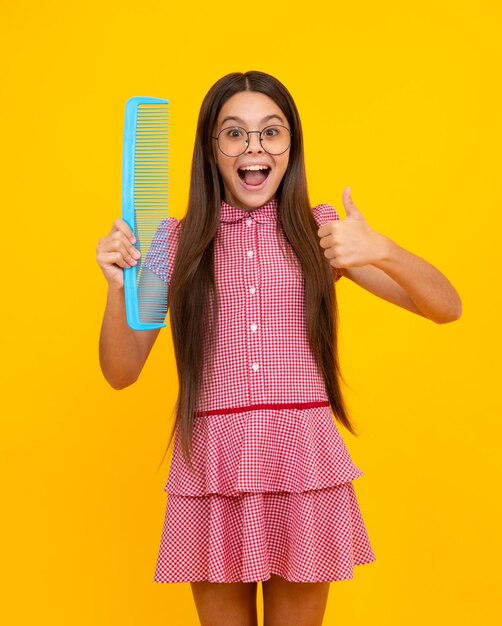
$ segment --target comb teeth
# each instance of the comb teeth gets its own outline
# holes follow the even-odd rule
[[[126,125],[124,149],[123,188],[123,217],[133,231],[137,240],[135,247],[142,252],[136,266],[126,269],[124,275],[125,282],[126,308],[129,326],[137,330],[162,327],[167,309],[167,285],[151,272],[142,267],[160,223],[168,217],[169,129],[169,109],[167,101],[158,99],[136,97],[129,100],[126,107]]]

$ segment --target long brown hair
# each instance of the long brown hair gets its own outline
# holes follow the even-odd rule
[[[318,227],[312,214],[307,188],[302,130],[297,108],[288,90],[275,78],[263,72],[250,71],[245,73],[231,73],[217,81],[204,98],[199,115],[192,164],[188,208],[181,225],[180,236],[169,293],[171,327],[179,380],[179,393],[175,409],[176,415],[164,458],[178,426],[181,446],[188,465],[192,469],[192,432],[203,367],[204,320],[204,309],[211,291],[215,304],[212,328],[217,328],[218,302],[214,278],[214,241],[220,222],[220,212],[224,186],[214,158],[211,136],[222,106],[234,94],[244,91],[253,91],[265,94],[277,104],[288,120],[292,133],[292,139],[288,166],[277,192],[279,224],[297,256],[303,270],[305,290],[305,305],[309,344],[323,375],[331,408],[337,420],[353,434],[357,435],[349,417],[342,395],[339,381],[343,379],[339,365],[337,349],[338,310],[332,269],[319,244]]]

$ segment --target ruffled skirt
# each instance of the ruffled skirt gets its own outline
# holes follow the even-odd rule
[[[214,582],[249,582],[268,580],[273,573],[293,582],[318,582],[353,578],[353,567],[376,560],[368,537],[352,482],[364,473],[352,462],[328,406],[305,409],[264,409],[195,418],[193,441],[193,457],[195,472],[191,473],[185,464],[176,432],[169,477],[164,490],[168,492],[166,512],[154,580],[161,583],[206,580]]]

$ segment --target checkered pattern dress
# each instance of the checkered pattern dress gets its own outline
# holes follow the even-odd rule
[[[278,207],[275,199],[250,213],[222,202],[220,223],[215,242],[215,278],[220,300],[219,330],[205,344],[203,382],[194,424],[193,441],[194,474],[185,465],[177,432],[166,488],[167,504],[154,582],[167,583],[207,580],[215,582],[246,582],[268,580],[273,573],[293,582],[318,582],[353,578],[353,566],[374,561],[374,556],[351,481],[364,474],[352,461],[331,413],[325,383],[309,347],[305,318],[303,276],[298,259],[277,223]],[[181,224],[178,219],[170,217],[160,224],[144,265],[170,284]],[[318,226],[340,218],[332,206],[324,204],[312,209]],[[206,319],[210,321],[213,303],[210,298]],[[340,278],[337,268],[332,268],[334,281]]]

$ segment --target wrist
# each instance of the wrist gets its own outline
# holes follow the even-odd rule
[[[382,265],[383,266],[394,258],[397,246],[391,239],[384,235],[376,232],[377,238],[377,243],[376,247],[377,251],[377,256],[375,262],[372,264],[381,269],[383,269]]]
[[[124,286],[122,285],[115,284],[109,283],[108,286],[108,293],[113,294],[119,294],[124,292]]]
[[[125,303],[125,292],[123,286],[113,285],[109,285],[107,293],[107,302],[115,307],[119,303],[122,307]]]

